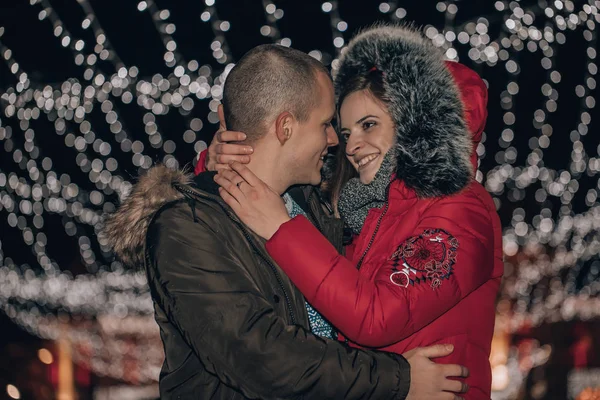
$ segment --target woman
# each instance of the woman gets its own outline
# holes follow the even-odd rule
[[[265,238],[268,252],[304,294],[308,302],[339,330],[345,339],[357,345],[401,353],[416,347],[442,342],[454,344],[456,351],[442,361],[466,365],[470,371],[468,399],[490,399],[491,373],[488,361],[494,324],[495,301],[503,271],[500,222],[491,197],[472,175],[477,159],[474,150],[482,134],[486,115],[487,90],[481,79],[472,71],[457,63],[444,63],[437,49],[416,32],[400,27],[376,27],[363,32],[351,41],[341,60],[335,83],[339,109],[339,131],[342,139],[336,169],[330,182],[332,203],[355,235],[343,258],[308,220],[300,216],[281,224],[285,208],[280,197],[260,183],[247,168],[235,163],[232,168],[249,183],[241,188],[231,183],[240,178],[232,171],[221,171],[218,176],[223,198],[247,225]],[[247,217],[258,210],[267,217],[257,227],[256,218]]]

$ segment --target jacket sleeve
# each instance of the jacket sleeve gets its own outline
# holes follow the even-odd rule
[[[368,347],[383,347],[400,341],[433,321],[490,278],[493,268],[493,229],[487,210],[475,199],[460,199],[447,198],[438,202],[422,215],[416,228],[402,243],[395,244],[388,254],[377,254],[375,258],[379,264],[374,281],[362,276],[352,262],[337,253],[324,237],[302,216],[283,224],[266,245],[267,250],[305,296],[308,302],[349,339],[358,344]]]
[[[410,365],[401,355],[353,349],[340,342],[317,337],[299,326],[289,325],[275,313],[272,304],[257,286],[255,279],[236,257],[240,252],[222,232],[218,225],[205,223],[200,213],[200,221],[194,223],[189,212],[180,206],[179,210],[168,210],[159,215],[152,225],[148,235],[149,275],[154,294],[173,323],[210,373],[215,374],[223,383],[240,391],[248,398],[274,399],[287,398],[377,399],[405,399],[410,383]]]

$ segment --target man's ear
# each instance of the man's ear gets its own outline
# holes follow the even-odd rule
[[[293,115],[289,112],[285,111],[278,115],[275,121],[275,128],[276,136],[282,146],[290,139],[292,135],[295,123],[295,119]]]
[[[220,124],[219,129],[221,131],[225,131],[227,130],[226,125],[223,106],[224,105],[220,104],[219,103],[217,111]]]

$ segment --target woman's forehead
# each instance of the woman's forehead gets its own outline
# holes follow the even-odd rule
[[[355,92],[346,97],[342,103],[340,111],[340,115],[342,119],[346,118],[354,118],[361,114],[365,115],[370,114],[377,115],[386,114],[387,110],[381,102],[377,101],[371,93],[365,90],[361,91]],[[347,123],[352,123],[356,121],[349,122]]]

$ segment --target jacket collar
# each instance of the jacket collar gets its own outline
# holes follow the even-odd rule
[[[218,184],[214,180],[214,176],[218,173],[211,171],[206,171],[208,172],[203,172],[199,174],[193,179],[192,184],[198,189],[215,196],[219,196],[218,188],[219,188]]]
[[[192,180],[192,175],[183,171],[170,169],[163,165],[158,165],[149,169],[134,186],[130,194],[122,203],[115,212],[105,218],[101,225],[98,237],[104,238],[124,264],[134,267],[144,266],[144,253],[147,231],[156,213],[167,204],[184,199],[184,194],[176,189],[176,185],[188,185]]]

